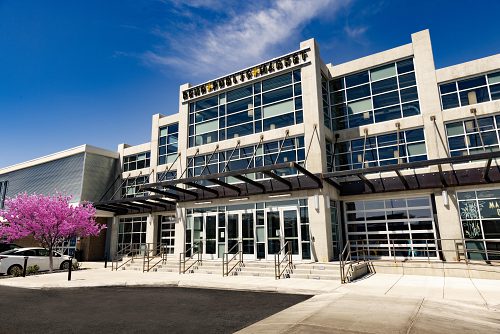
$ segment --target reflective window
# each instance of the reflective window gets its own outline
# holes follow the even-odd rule
[[[476,119],[470,119],[446,124],[447,137],[451,156],[461,156],[484,152],[485,151],[496,151],[500,149],[499,142],[499,137],[500,116],[488,116]]]
[[[140,186],[149,182],[149,180],[147,176],[138,176],[140,177],[130,178],[126,179],[125,183],[122,186],[122,198],[128,198],[145,196],[146,195],[146,191],[140,189]]]
[[[338,171],[405,163],[424,160],[427,159],[424,133],[422,127],[410,130],[396,132],[375,136],[348,141],[340,142],[333,144],[327,141],[327,166],[329,172]]]
[[[497,241],[500,239],[500,189],[492,189],[488,190],[475,190],[463,192],[457,192],[460,220],[461,220],[463,236],[466,240],[466,245],[468,250],[467,255],[469,259],[478,260],[500,260],[500,242]]]
[[[303,122],[302,110],[301,87],[301,80],[300,69],[287,73],[225,92],[213,97],[190,103],[189,108],[189,147],[201,145],[210,143],[289,126]]]
[[[366,249],[370,258],[394,257],[417,258],[437,257],[437,244],[430,198],[426,196],[422,197],[346,202],[345,207],[348,238],[351,244],[351,251]]]
[[[178,123],[173,123],[159,129],[158,157],[158,165],[166,164],[174,162],[177,156],[178,148]],[[208,119],[211,117],[209,113],[202,114],[203,120]]]
[[[442,107],[443,110],[453,108],[491,101],[494,100],[500,99],[500,72],[497,72],[460,80],[439,85]]]
[[[131,250],[130,248],[133,247],[138,250],[142,249],[140,245],[146,243],[146,238],[147,216],[142,216],[144,217],[121,218],[118,225],[118,247],[117,251],[119,252],[126,249]]]
[[[146,168],[150,167],[150,152],[143,152],[141,153],[133,155],[125,156],[124,155],[123,162],[123,171],[130,171],[138,169]]]
[[[299,163],[303,162],[305,158],[304,137],[300,137],[290,138],[289,139],[263,143],[263,144],[247,146],[220,152],[214,154],[200,155],[193,159],[188,158],[189,163],[188,168],[188,177],[211,174],[257,167],[295,161]],[[284,176],[296,173],[295,169],[287,168],[275,171],[280,175]],[[249,177],[261,179],[265,177],[262,173],[258,173],[254,175],[246,175]],[[240,181],[229,176],[227,182],[235,183]],[[208,181],[205,185],[212,185]]]
[[[8,181],[0,181],[0,209],[3,209],[4,207],[4,203],[6,195],[7,189]]]
[[[420,114],[420,109],[413,62],[412,58],[389,64],[344,77],[332,79],[327,86],[323,83],[323,100],[325,125],[333,130],[338,130],[405,117],[413,116]],[[324,108],[329,105],[329,109]]]

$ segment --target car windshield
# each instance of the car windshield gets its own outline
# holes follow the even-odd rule
[[[19,250],[17,249],[10,249],[12,250],[8,250],[0,253],[0,254],[5,255],[11,254]]]

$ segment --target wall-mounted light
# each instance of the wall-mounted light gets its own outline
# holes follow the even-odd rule
[[[235,198],[227,200],[230,202],[243,201],[250,199],[247,197],[244,197],[240,198]]]
[[[449,200],[448,193],[446,189],[444,189],[442,190],[442,194],[443,202],[444,206],[448,206],[449,204]]]
[[[326,196],[326,207],[329,209],[331,207],[330,202],[330,197],[328,196]]]
[[[291,195],[291,193],[287,193],[285,194],[270,195],[267,197],[272,198],[288,197],[292,196]]]
[[[213,202],[211,201],[204,201],[202,202],[196,202],[193,204],[197,205],[210,204]]]
[[[316,211],[319,211],[319,195],[317,194],[315,195],[314,196],[314,207]]]

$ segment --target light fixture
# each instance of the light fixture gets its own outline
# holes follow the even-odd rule
[[[292,196],[291,195],[291,193],[287,193],[285,194],[270,195],[267,197],[272,198],[288,197]]]
[[[204,201],[202,202],[196,202],[193,204],[197,205],[210,204],[213,202],[211,201]]]
[[[443,189],[442,192],[443,202],[444,206],[448,206],[449,204],[449,199],[447,189]]]
[[[314,207],[316,211],[319,211],[319,196],[320,195],[316,194],[314,196]]]
[[[230,202],[243,201],[250,199],[247,197],[244,197],[240,198],[235,198],[227,200]]]
[[[326,205],[328,209],[331,207],[330,202],[330,196],[326,196]]]

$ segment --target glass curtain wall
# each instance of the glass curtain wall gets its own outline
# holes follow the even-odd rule
[[[134,155],[124,156],[123,161],[123,170],[124,172],[129,171],[150,167],[150,152],[145,152],[137,154]]]
[[[178,123],[174,123],[164,127],[159,128],[158,159],[158,164],[161,165],[170,163],[174,162],[177,156],[178,148]]]
[[[329,81],[329,97],[331,125],[331,130],[338,130],[357,127],[363,125],[381,122],[420,114],[420,110],[418,98],[417,84],[414,69],[413,59],[407,59],[338,78]]]
[[[130,178],[126,180],[122,187],[122,198],[129,198],[146,196],[147,192],[143,190],[140,189],[140,186],[149,182],[149,177],[147,176],[138,176],[140,177]]]
[[[500,148],[499,144],[500,120],[500,116],[489,116],[476,119],[478,120],[472,119],[464,120],[446,124],[446,129],[449,147],[451,156],[460,156],[481,153],[487,151],[498,151]]]
[[[348,141],[339,142],[335,144],[327,142],[327,166],[330,171],[335,171],[357,169],[378,166],[390,165],[425,160],[427,159],[425,141],[423,128],[414,129],[396,132],[375,136]]]
[[[437,247],[435,225],[430,197],[401,198],[378,200],[365,200],[345,202],[345,213],[347,229],[347,236],[353,250],[360,250],[365,249],[370,258],[398,257],[409,258],[418,258],[437,257]]]
[[[142,216],[140,217],[120,218],[118,227],[118,252],[125,250],[129,246],[133,244],[146,244],[146,238],[147,216]]]
[[[301,81],[300,69],[264,80],[219,94],[212,97],[197,101],[189,104],[189,147],[201,145],[275,129],[301,123],[303,122]]]
[[[492,189],[488,190],[478,190],[457,192],[460,218],[462,226],[462,230],[464,239],[469,239],[466,243],[468,251],[468,258],[474,260],[500,260],[500,189]],[[470,239],[485,239],[476,241]]]
[[[442,84],[439,85],[441,97],[442,110],[444,110],[464,106],[500,99],[500,72],[494,72],[496,73],[485,74],[478,76]]]

